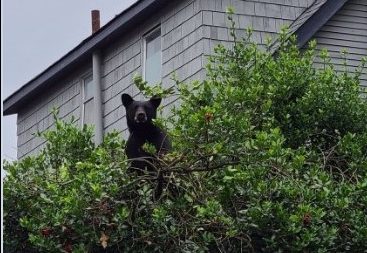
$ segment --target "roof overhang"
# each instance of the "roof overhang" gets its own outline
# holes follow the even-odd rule
[[[328,0],[322,4],[320,8],[307,19],[295,32],[297,35],[298,45],[301,49],[316,33],[316,32],[320,30],[322,26],[324,26],[328,20],[335,15],[335,13],[341,9],[348,0]]]
[[[138,24],[157,11],[170,1],[168,0],[139,0],[134,4],[117,16],[95,33],[83,41],[76,47],[40,74],[30,81],[4,100],[3,107],[3,111],[4,115],[14,114],[32,98],[64,76],[74,69],[82,63],[90,59],[93,52],[102,48],[110,42]],[[297,34],[299,47],[303,47],[326,22],[349,0],[316,0],[314,4],[315,10],[306,18],[302,15],[295,21],[293,33]]]
[[[9,115],[18,113],[20,108],[23,106],[32,98],[64,76],[81,64],[89,60],[94,51],[101,49],[116,38],[120,36],[125,32],[142,22],[152,14],[162,8],[169,0],[140,0],[114,18],[94,34],[90,36],[69,52],[64,56],[12,94],[3,101],[3,115]]]

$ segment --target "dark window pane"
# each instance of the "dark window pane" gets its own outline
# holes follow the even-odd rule
[[[83,120],[83,124],[94,124],[94,99],[90,99],[90,100],[84,103],[84,111]]]
[[[94,88],[93,82],[94,84],[92,77],[93,76],[88,76],[88,77],[84,79],[84,101],[88,100],[93,97],[93,86]]]

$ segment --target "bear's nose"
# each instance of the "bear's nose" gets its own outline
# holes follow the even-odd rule
[[[139,113],[137,116],[137,120],[140,122],[144,122],[146,120],[146,116],[145,113]]]

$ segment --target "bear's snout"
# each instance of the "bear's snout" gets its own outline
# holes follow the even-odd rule
[[[145,112],[141,111],[139,112],[138,110],[135,116],[135,122],[140,123],[145,123],[147,120],[147,116]]]
[[[145,122],[146,120],[146,114],[144,113],[139,113],[137,116],[137,120],[140,122]]]

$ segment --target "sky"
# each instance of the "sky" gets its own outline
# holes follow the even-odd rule
[[[91,10],[96,9],[100,10],[101,27],[118,14],[135,2],[137,0],[64,0],[60,1],[52,0],[1,0],[2,38],[2,54],[1,97],[2,101],[34,77],[63,56],[91,34]],[[11,160],[15,160],[17,156],[16,151],[17,144],[16,125],[16,115],[6,116],[2,116],[1,126],[2,136],[2,159]]]

